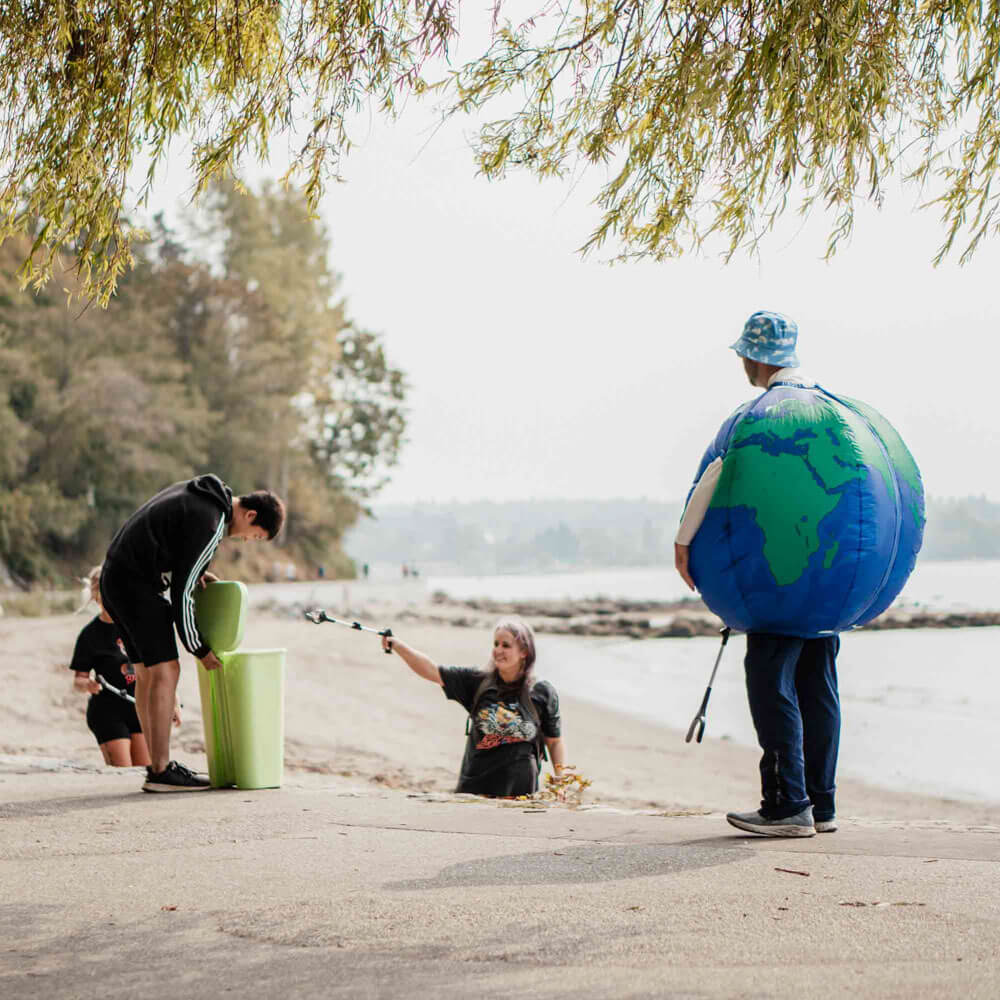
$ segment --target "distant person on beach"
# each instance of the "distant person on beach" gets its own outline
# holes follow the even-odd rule
[[[209,780],[170,759],[170,729],[180,671],[174,624],[185,648],[210,671],[222,665],[198,630],[194,610],[194,589],[213,577],[206,570],[223,536],[242,541],[274,539],[284,522],[285,510],[282,499],[264,489],[234,498],[230,489],[216,476],[209,474],[168,486],[144,504],[123,525],[111,542],[100,578],[101,602],[121,631],[126,653],[136,672],[136,706],[152,759],[143,788],[147,792],[199,791],[209,788]],[[170,602],[162,595],[169,585]]]
[[[739,829],[766,836],[805,837],[836,830],[835,805],[835,779],[840,737],[840,709],[836,664],[841,639],[836,634],[815,638],[752,632],[747,635],[745,674],[749,705],[762,755],[760,766],[762,798],[759,810],[727,814],[728,822]],[[733,345],[751,385],[766,390],[778,385],[812,385],[797,372],[799,362],[796,355],[797,327],[793,321],[776,313],[758,312],[749,317],[739,340]],[[708,510],[722,467],[722,458],[717,458],[706,467],[691,494],[675,539],[675,568],[691,589],[697,589],[689,568],[690,546]]]
[[[494,797],[512,797],[536,793],[543,754],[547,750],[557,777],[561,775],[566,761],[557,693],[549,682],[534,680],[535,644],[531,627],[517,619],[502,619],[494,628],[492,653],[485,669],[440,666],[396,637],[383,637],[383,648],[398,654],[414,673],[442,687],[446,698],[459,702],[468,714],[466,747],[456,792]]]

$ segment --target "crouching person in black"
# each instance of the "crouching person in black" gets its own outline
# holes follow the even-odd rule
[[[105,763],[110,766],[123,767],[149,765],[151,761],[134,704],[122,698],[122,694],[134,697],[135,676],[125,652],[118,628],[101,604],[99,589],[101,566],[95,566],[86,577],[86,601],[96,603],[99,613],[82,630],[77,638],[70,667],[74,674],[74,689],[91,695],[88,702],[86,716],[87,723],[99,746]],[[115,694],[106,684],[120,693]]]
[[[557,693],[549,682],[534,680],[535,644],[531,627],[517,619],[503,619],[494,628],[492,655],[485,669],[437,666],[430,658],[395,637],[383,637],[383,648],[398,654],[416,674],[442,687],[447,698],[461,703],[469,715],[466,747],[456,792],[496,797],[530,795],[537,791],[542,755],[547,751],[557,778],[563,771],[565,755]]]

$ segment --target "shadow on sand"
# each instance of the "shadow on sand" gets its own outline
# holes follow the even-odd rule
[[[530,885],[603,882],[676,873],[741,861],[753,855],[745,848],[734,844],[706,846],[702,844],[668,845],[648,844],[626,845],[565,845],[551,851],[500,856],[469,861],[447,866],[430,879],[418,879],[387,883],[384,888],[399,890],[431,889],[460,886]]]

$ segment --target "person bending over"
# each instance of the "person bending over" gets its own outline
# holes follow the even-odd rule
[[[194,588],[213,576],[206,571],[222,538],[227,536],[235,540],[273,540],[284,522],[285,510],[282,500],[270,491],[257,491],[234,499],[231,490],[216,476],[211,474],[167,486],[138,509],[123,525],[111,541],[100,578],[101,603],[120,628],[126,651],[136,671],[136,707],[152,760],[143,789],[149,792],[197,791],[209,788],[209,780],[170,759],[170,728],[180,671],[174,624],[185,648],[211,671],[222,665],[196,627],[194,607]],[[163,596],[169,585],[170,602]]]
[[[456,792],[495,797],[527,796],[537,791],[543,748],[547,748],[557,778],[563,771],[565,756],[557,692],[549,682],[534,680],[535,644],[531,627],[517,619],[503,619],[494,627],[492,655],[485,669],[437,666],[429,657],[395,637],[383,637],[383,648],[398,654],[416,674],[442,687],[447,698],[459,702],[468,713],[467,740]]]

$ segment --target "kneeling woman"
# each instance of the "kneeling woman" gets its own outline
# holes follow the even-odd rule
[[[494,797],[529,795],[537,791],[543,748],[547,748],[556,776],[561,774],[565,761],[557,692],[549,682],[534,680],[535,646],[533,632],[528,625],[514,618],[499,621],[494,629],[492,654],[485,670],[457,667],[439,667],[428,657],[395,637],[383,637],[383,648],[397,653],[416,674],[442,687],[447,698],[459,702],[469,714],[468,738],[456,791]]]

